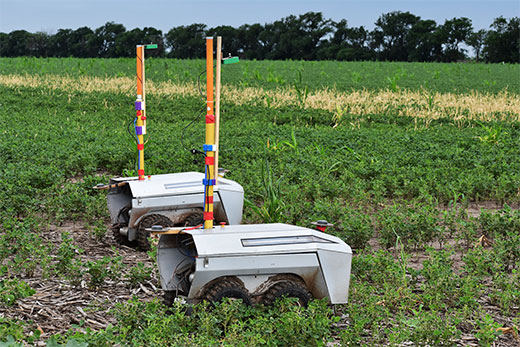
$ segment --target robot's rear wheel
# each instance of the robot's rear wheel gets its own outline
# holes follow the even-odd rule
[[[285,280],[276,283],[269,288],[263,296],[262,302],[267,305],[271,305],[278,299],[285,297],[297,298],[297,304],[303,307],[306,307],[312,298],[312,294],[309,292],[304,284],[298,281],[292,280]]]

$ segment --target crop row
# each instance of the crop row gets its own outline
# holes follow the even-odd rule
[[[495,94],[475,92],[468,94],[460,94],[431,92],[423,89],[414,91],[398,89],[394,90],[338,92],[330,89],[310,91],[304,87],[299,86],[267,90],[260,88],[227,86],[223,91],[223,97],[226,102],[239,106],[244,105],[255,105],[276,109],[292,107],[313,109],[333,113],[330,118],[321,117],[320,123],[331,123],[336,126],[355,117],[354,123],[364,121],[366,115],[388,114],[411,117],[427,125],[433,119],[446,118],[460,124],[468,120],[495,121],[520,121],[520,96],[506,92]],[[23,87],[40,88],[44,87],[48,90],[58,90],[70,92],[85,92],[90,93],[109,92],[130,95],[136,81],[126,77],[104,78],[78,77],[51,75],[36,76],[22,75],[0,75],[0,84],[9,87]],[[193,83],[150,82],[146,85],[148,93],[159,97],[186,96],[198,96],[197,86]]]
[[[333,88],[340,91],[361,90],[408,89],[412,90],[423,89],[434,92],[469,93],[475,91],[486,93],[497,93],[505,91],[516,94],[520,93],[520,66],[516,64],[429,63],[372,62],[302,61],[243,61],[238,64],[226,66],[223,72],[223,84],[228,85],[272,89],[304,84],[311,90]],[[22,74],[39,75],[54,74],[58,75],[108,77],[135,77],[135,59],[125,58],[109,59],[45,58],[0,58],[0,74]],[[205,69],[205,62],[201,60],[150,59],[146,61],[146,78],[153,81],[196,82],[199,73]]]

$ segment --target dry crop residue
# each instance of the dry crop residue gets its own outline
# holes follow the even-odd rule
[[[475,120],[486,121],[497,120],[520,121],[520,96],[506,91],[497,94],[481,93],[477,91],[463,94],[433,92],[426,90],[408,90],[404,89],[396,91],[386,90],[373,91],[365,90],[342,92],[331,89],[311,91],[303,101],[298,98],[298,92],[292,87],[269,90],[257,87],[242,87],[226,86],[223,90],[223,100],[239,105],[261,102],[264,106],[276,108],[289,105],[302,106],[306,108],[327,110],[335,114],[336,120],[340,120],[344,115],[357,115],[397,113],[398,115],[425,119],[449,118],[456,121],[465,120]],[[96,77],[77,77],[54,75],[0,75],[0,84],[10,87],[26,87],[88,92],[105,92],[133,94],[135,82],[133,78],[121,77],[100,78]],[[184,96],[197,96],[197,89],[195,83],[150,82],[146,83],[148,93],[159,95]]]

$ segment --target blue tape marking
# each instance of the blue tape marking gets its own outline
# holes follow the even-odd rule
[[[142,110],[142,102],[138,101],[136,101],[135,104],[135,110]]]
[[[204,144],[203,147],[203,151],[205,152],[210,151],[214,151],[214,145],[212,145]]]
[[[136,126],[136,134],[138,135],[142,135],[143,130],[142,127],[143,126]]]
[[[214,179],[203,179],[203,185],[206,186],[212,186],[216,184],[216,180]]]

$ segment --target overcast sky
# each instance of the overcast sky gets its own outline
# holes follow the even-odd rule
[[[237,26],[247,23],[259,23],[264,24],[292,14],[296,15],[311,11],[322,12],[326,18],[331,18],[335,20],[347,19],[349,26],[364,26],[370,29],[374,28],[374,23],[381,14],[396,10],[408,11],[425,19],[432,19],[441,24],[446,18],[467,17],[471,19],[475,29],[488,28],[493,19],[501,15],[508,18],[520,15],[520,0],[416,0],[412,1],[372,0],[267,0],[260,1],[234,0],[207,1],[203,0],[68,0],[0,0],[0,33],[21,29],[31,32],[42,31],[54,34],[58,29],[67,28],[75,29],[82,26],[87,26],[94,29],[109,21],[123,24],[128,29],[139,27],[151,26],[166,32],[173,27],[195,23],[203,23],[209,26],[226,25]]]

